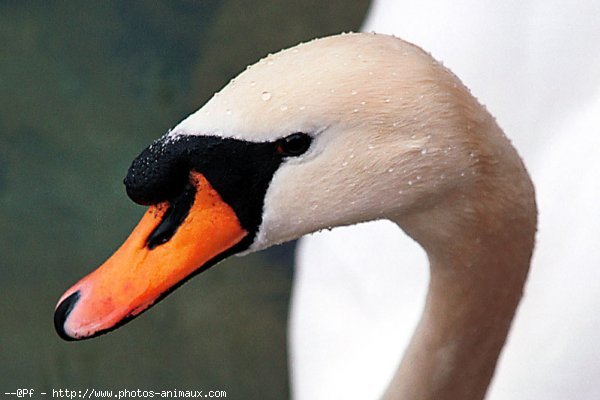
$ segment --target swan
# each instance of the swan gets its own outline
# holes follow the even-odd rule
[[[536,400],[599,399],[600,391],[600,346],[596,345],[600,324],[600,249],[597,244],[600,237],[600,184],[600,160],[594,153],[600,146],[600,48],[596,39],[600,36],[600,3],[594,0],[560,1],[526,1],[462,0],[458,2],[431,0],[418,1],[374,0],[361,30],[398,35],[427,49],[460,77],[476,97],[491,110],[523,158],[536,185],[540,220],[532,271],[508,341],[487,397],[491,400],[520,399]],[[301,239],[297,253],[289,331],[292,398],[299,400],[375,398],[385,388],[404,352],[422,311],[427,287],[427,258],[423,250],[390,221],[379,221],[317,233]],[[366,263],[372,273],[363,274]]]
[[[64,340],[86,339],[108,332],[142,313],[192,276],[233,254],[247,254],[323,229],[381,219],[393,221],[422,246],[429,260],[431,277],[424,310],[411,342],[384,395],[388,399],[483,399],[521,297],[533,250],[537,216],[533,185],[520,158],[491,115],[471,95],[457,77],[421,49],[390,35],[348,34],[318,39],[267,57],[240,74],[197,111],[143,151],[133,162],[125,180],[128,195],[136,202],[150,207],[124,244],[105,263],[66,291],[57,303],[54,326]]]

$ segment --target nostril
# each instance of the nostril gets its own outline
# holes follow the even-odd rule
[[[174,198],[180,194],[188,181],[189,169],[187,158],[180,150],[182,146],[176,141],[167,141],[163,139],[159,139],[140,154],[132,163],[124,180],[128,196],[136,203],[144,205],[156,204]]]
[[[76,291],[63,300],[58,306],[55,311],[54,316],[54,323],[55,329],[58,335],[63,339],[67,341],[72,341],[76,339],[68,335],[64,329],[64,325],[69,315],[73,309],[80,297],[80,292]]]
[[[191,184],[187,184],[181,195],[177,198],[169,202],[169,207],[164,214],[161,222],[148,237],[146,243],[147,247],[151,250],[160,245],[165,243],[171,239],[179,227],[187,217],[193,204],[196,192],[196,188]]]

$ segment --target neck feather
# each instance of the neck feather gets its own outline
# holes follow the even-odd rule
[[[536,210],[532,185],[519,159],[512,166],[512,171],[501,171],[498,179],[491,177],[474,184],[470,193],[449,194],[442,204],[419,214],[398,218],[396,222],[424,247],[430,260],[431,277],[424,312],[405,355],[385,395],[385,399],[412,399],[461,400],[482,399],[485,395],[522,294],[530,263],[536,226]],[[510,176],[513,180],[505,180],[504,176]]]

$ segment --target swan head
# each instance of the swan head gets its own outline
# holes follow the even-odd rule
[[[432,204],[443,197],[445,191],[470,180],[480,167],[488,149],[481,148],[474,133],[484,124],[493,125],[493,120],[470,95],[457,78],[420,48],[392,36],[359,33],[334,36],[309,42],[264,58],[234,79],[199,110],[177,125],[167,136],[172,139],[204,136],[234,139],[251,143],[274,143],[299,133],[310,138],[310,146],[301,154],[284,157],[274,172],[264,196],[261,219],[249,251],[262,249],[321,229],[405,214]]]
[[[496,155],[507,148],[499,128],[482,138],[481,132],[496,124],[453,74],[416,46],[390,36],[369,34],[345,34],[312,41],[267,57],[247,69],[216,94],[206,104],[145,150],[133,163],[125,180],[128,195],[135,201],[151,207],[124,245],[102,266],[67,291],[56,306],[55,322],[58,333],[67,340],[92,337],[111,330],[139,314],[193,275],[232,254],[252,252],[326,228],[384,218],[399,220],[439,206],[449,194],[471,185],[495,165]]]

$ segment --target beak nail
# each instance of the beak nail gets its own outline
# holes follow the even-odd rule
[[[64,325],[69,315],[78,301],[80,297],[80,292],[76,291],[63,300],[58,306],[55,311],[54,318],[54,323],[56,331],[61,338],[67,341],[72,341],[77,339],[70,336],[65,332]]]

